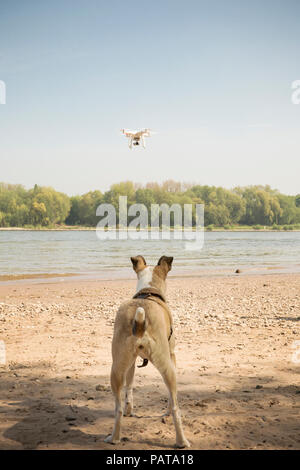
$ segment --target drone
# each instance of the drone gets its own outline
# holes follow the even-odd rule
[[[133,146],[138,146],[142,143],[143,148],[145,148],[145,137],[149,137],[151,136],[150,131],[150,129],[143,129],[139,131],[134,130],[122,129],[121,131],[123,135],[124,135],[129,139],[128,142],[129,147],[131,150]]]

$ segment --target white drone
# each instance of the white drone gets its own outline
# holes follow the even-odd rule
[[[151,136],[150,131],[150,129],[143,129],[139,131],[134,130],[122,129],[121,131],[129,140],[128,139],[129,148],[132,149],[132,146],[139,146],[142,142],[142,144],[145,149],[145,137],[149,137]]]

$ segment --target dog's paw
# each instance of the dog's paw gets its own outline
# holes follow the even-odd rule
[[[176,443],[175,447],[181,449],[181,448],[190,447],[190,444],[188,440],[184,438],[183,440],[177,443]]]
[[[104,442],[109,443],[113,445],[117,445],[116,444],[120,443],[120,440],[113,439],[113,436],[112,435],[108,435],[104,440]]]
[[[124,416],[128,417],[132,417],[133,415],[133,409],[131,405],[127,405],[124,412]]]

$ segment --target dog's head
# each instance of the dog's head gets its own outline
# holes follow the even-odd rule
[[[166,280],[168,272],[171,270],[173,259],[173,257],[162,256],[159,260],[156,266],[152,267],[147,265],[145,260],[143,256],[139,255],[135,257],[131,257],[133,268],[137,275],[138,280],[137,287],[137,292],[144,288],[154,287],[159,290],[164,294],[166,290]]]

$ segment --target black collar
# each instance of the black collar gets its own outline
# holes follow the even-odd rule
[[[133,299],[146,299],[150,297],[156,297],[158,298],[165,303],[166,303],[166,300],[162,293],[157,289],[155,288],[144,288],[137,292],[133,297]]]
[[[165,302],[165,300],[163,296],[161,294],[152,292],[139,292],[135,294],[133,298],[136,299],[146,299],[150,297],[156,297]]]

